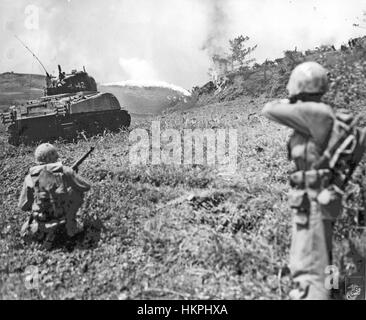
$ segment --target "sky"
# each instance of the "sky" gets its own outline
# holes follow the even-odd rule
[[[307,50],[323,44],[333,44],[338,47],[352,37],[362,36],[366,34],[366,23],[363,19],[363,13],[366,9],[366,0],[103,0],[0,0],[0,72],[43,73],[42,69],[32,56],[13,36],[16,35],[31,48],[43,63],[48,71],[57,74],[57,64],[61,64],[65,70],[80,69],[85,66],[88,72],[100,83],[127,81],[162,81],[190,89],[196,85],[201,85],[208,81],[208,70],[210,66],[212,54],[227,52],[228,40],[240,35],[250,36],[249,45],[259,45],[251,57],[262,63],[266,58],[273,59],[283,56],[283,51],[290,49]],[[354,27],[353,23],[357,23],[362,27]]]

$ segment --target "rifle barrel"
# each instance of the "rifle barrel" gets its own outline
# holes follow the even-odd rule
[[[81,165],[90,154],[94,151],[95,147],[91,147],[89,151],[87,152],[79,159],[72,165],[72,169],[75,170]]]

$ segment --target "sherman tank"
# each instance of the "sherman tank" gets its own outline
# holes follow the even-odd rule
[[[8,112],[1,115],[2,124],[6,125],[9,136],[9,143],[16,145],[22,143],[26,144],[37,141],[48,141],[62,138],[67,140],[76,138],[78,133],[82,132],[87,135],[94,135],[99,133],[103,133],[106,129],[112,131],[117,131],[122,127],[129,127],[131,120],[130,114],[120,106],[119,102],[113,94],[98,92],[96,83],[93,77],[89,76],[85,69],[81,71],[74,70],[69,74],[64,73],[59,65],[59,76],[55,77],[46,73],[46,85],[44,94],[41,98],[16,106],[12,106]]]

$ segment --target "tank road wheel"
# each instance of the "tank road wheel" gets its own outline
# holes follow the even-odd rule
[[[60,127],[61,127],[62,137],[68,141],[71,141],[75,139],[77,135],[77,131],[74,122],[71,121],[69,122],[62,123]]]
[[[75,123],[78,132],[84,132],[89,136],[96,135],[94,134],[102,133],[104,130],[103,126],[101,123],[100,119],[99,119],[94,116],[89,116],[82,119],[79,118]]]
[[[108,118],[109,122],[105,124],[108,129],[113,132],[117,132],[120,127],[120,119],[118,115],[110,115]]]
[[[78,116],[71,118],[74,124],[74,128],[77,133],[84,132],[87,136],[91,136],[99,134],[103,134],[107,130],[113,132],[117,132],[123,127],[129,127],[131,119],[130,115],[126,112],[115,111],[111,112],[106,112],[95,114],[90,113],[88,114],[76,115]]]
[[[20,144],[20,137],[17,135],[13,135],[11,134],[8,139],[8,143],[15,146],[19,146]]]
[[[18,131],[14,126],[10,126],[7,131],[8,135],[8,143],[15,146],[19,146],[21,143],[21,138]]]
[[[102,133],[106,130],[112,131],[116,131],[118,128],[118,119],[116,119],[116,115],[109,114],[105,114],[103,115],[99,115],[93,119],[94,121],[93,120],[94,125],[92,126],[91,131],[93,134],[97,134]]]
[[[90,129],[90,134],[94,135],[97,134],[103,133],[105,129],[105,126],[102,120],[103,119],[94,118],[93,121],[93,125]]]
[[[119,112],[116,114],[111,114],[109,117],[109,123],[107,126],[109,130],[116,132],[120,130],[122,128],[127,128],[130,126],[130,122],[131,120],[130,116],[127,112],[125,113]]]

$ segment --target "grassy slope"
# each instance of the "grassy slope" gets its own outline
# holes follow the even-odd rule
[[[32,161],[32,147],[14,148],[1,141],[1,171],[0,245],[0,298],[116,298],[120,296],[134,298],[263,298],[280,299],[287,289],[287,277],[282,278],[281,293],[276,276],[286,260],[289,237],[289,212],[283,199],[287,188],[284,174],[287,168],[281,164],[285,156],[283,145],[288,131],[252,115],[248,121],[248,115],[258,111],[262,104],[261,100],[254,105],[245,100],[211,105],[198,109],[191,109],[182,116],[174,113],[161,118],[162,127],[181,128],[233,127],[239,129],[239,173],[233,178],[221,177],[218,169],[201,166],[191,168],[158,166],[145,168],[128,168],[128,142],[126,133],[97,137],[90,141],[58,145],[66,163],[69,163],[87,149],[90,144],[97,143],[97,153],[85,163],[81,173],[93,181],[93,188],[87,197],[82,212],[83,217],[99,216],[104,226],[99,242],[90,247],[80,242],[72,252],[62,247],[50,253],[40,250],[36,245],[24,246],[19,239],[19,229],[25,216],[16,207],[16,201],[23,178]],[[26,290],[23,283],[23,272],[28,265],[37,265],[43,274],[39,292]],[[150,128],[150,119],[135,122],[134,127]],[[188,194],[196,194],[196,200],[187,201]]]
[[[60,247],[51,252],[42,251],[37,245],[23,245],[19,236],[19,229],[26,216],[15,207],[22,181],[32,161],[33,147],[14,148],[5,143],[5,136],[0,137],[0,202],[0,299],[21,298],[57,299],[84,298],[113,299],[117,298],[152,299],[160,298],[263,299],[283,299],[290,288],[290,280],[286,270],[290,237],[290,212],[286,203],[288,163],[286,159],[285,144],[289,131],[258,116],[264,100],[239,99],[234,101],[214,104],[154,118],[161,120],[162,128],[237,128],[239,145],[237,174],[233,177],[221,176],[219,168],[205,166],[187,167],[156,166],[140,167],[128,167],[128,133],[124,132],[114,135],[107,134],[74,144],[57,143],[65,163],[71,163],[93,144],[97,144],[97,151],[83,166],[81,173],[93,182],[93,188],[88,194],[79,219],[87,224],[97,221],[104,225],[101,233],[88,232],[89,242],[85,239],[74,244],[72,248]],[[28,291],[24,285],[24,272],[29,265],[37,266],[41,272],[40,290]],[[152,118],[146,119],[136,118],[132,128],[150,128]],[[335,253],[336,261],[344,252],[343,243],[337,240]],[[188,195],[197,196],[192,200],[188,200]],[[339,235],[345,232],[340,228]]]

